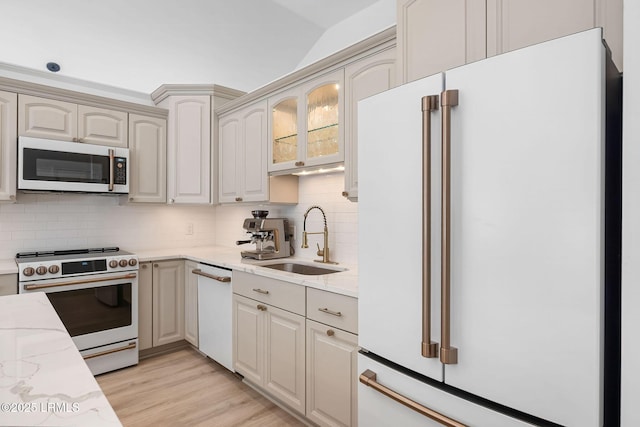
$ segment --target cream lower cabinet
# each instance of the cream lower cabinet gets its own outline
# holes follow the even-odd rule
[[[192,273],[193,270],[198,268],[198,263],[191,261],[185,261],[185,288],[184,292],[185,296],[185,316],[184,320],[185,328],[185,340],[196,347],[199,345],[198,340],[198,276]]]
[[[402,84],[471,62],[563,36],[597,27],[603,27],[605,39],[612,51],[614,62],[622,72],[622,0],[428,0],[397,0],[397,35],[399,80]]]
[[[244,376],[246,380],[259,387],[272,397],[304,416],[305,408],[305,287],[265,277],[242,272],[234,271],[232,280],[233,288],[233,357],[234,369]]]
[[[16,173],[17,157],[16,134],[17,94],[15,93],[0,91],[0,202],[8,201],[11,202],[16,202]]]
[[[5,274],[0,276],[0,296],[18,294],[18,281],[17,274]]]
[[[126,148],[128,144],[127,126],[128,118],[127,112],[82,105],[28,95],[19,95],[18,124],[18,135],[25,136],[62,140]]]
[[[305,317],[238,295],[233,296],[233,306],[235,346],[234,368],[248,380],[266,390],[269,394],[301,414],[305,415]]]
[[[177,341],[185,338],[185,288],[184,261],[180,260],[148,262],[140,263],[138,286],[139,314],[138,312],[139,330],[138,336],[140,351]]]
[[[322,426],[357,426],[357,380],[357,335],[334,328],[311,320],[306,320],[306,359],[307,417]]]
[[[130,176],[129,202],[138,203],[166,203],[167,196],[166,177],[166,130],[167,124],[165,119],[151,117],[135,114],[129,114]]]

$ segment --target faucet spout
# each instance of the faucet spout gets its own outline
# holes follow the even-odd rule
[[[324,241],[324,245],[323,249],[318,249],[317,254],[318,256],[322,256],[322,260],[315,260],[313,261],[325,263],[337,264],[337,262],[330,261],[329,253],[328,236],[328,229],[327,224],[326,215],[323,209],[320,206],[314,205],[307,209],[307,210],[304,214],[303,228],[302,241],[302,248],[308,248],[308,234],[323,234]],[[322,213],[324,224],[324,228],[322,232],[306,232],[306,222],[309,212],[314,209],[318,209]]]

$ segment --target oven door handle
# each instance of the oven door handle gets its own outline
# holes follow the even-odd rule
[[[122,347],[120,347],[113,349],[107,350],[100,352],[83,356],[83,359],[86,360],[118,352],[123,351],[124,351],[136,348],[137,346],[136,342],[132,342],[127,345]]]
[[[102,277],[82,280],[53,283],[37,284],[28,284],[23,286],[24,290],[33,290],[64,286],[83,284],[95,283],[109,281],[117,280],[134,279],[137,277],[137,273],[130,273],[125,275],[113,277]]]

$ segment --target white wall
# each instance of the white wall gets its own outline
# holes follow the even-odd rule
[[[326,30],[299,64],[296,69],[302,68],[384,30],[396,24],[396,0],[379,0],[377,3],[346,19]]]
[[[357,204],[350,202],[341,196],[344,174],[339,174],[309,177],[301,177],[299,189],[300,193],[299,205],[291,206],[226,205],[212,207],[149,205],[119,205],[119,197],[78,194],[28,194],[18,193],[18,204],[0,204],[0,259],[12,259],[18,251],[48,250],[111,246],[118,246],[125,250],[133,250],[206,246],[214,244],[241,249],[253,249],[253,244],[238,248],[234,241],[247,238],[242,225],[244,218],[250,217],[250,211],[259,207],[270,211],[269,217],[287,217],[297,229],[294,245],[297,255],[308,259],[319,258],[314,254],[316,241],[322,246],[322,236],[309,236],[309,244],[313,247],[305,250],[300,249],[303,215],[307,208],[315,204],[320,205],[327,214],[331,257],[341,263],[355,264],[357,260]],[[323,227],[319,211],[315,210],[309,214],[307,226],[308,231],[321,231]],[[186,235],[188,223],[193,224],[193,235]]]
[[[622,388],[621,425],[625,427],[634,427],[640,425],[640,409],[638,405],[640,398],[640,120],[640,52],[635,42],[640,42],[640,3],[636,1],[624,1],[624,70],[623,133],[623,233],[622,256]]]

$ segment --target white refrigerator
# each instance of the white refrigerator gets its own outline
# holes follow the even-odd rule
[[[358,417],[361,426],[461,425],[482,426],[553,425],[588,427],[615,425],[619,416],[620,162],[621,79],[610,59],[599,28],[472,63],[388,91],[359,102],[359,306]]]

